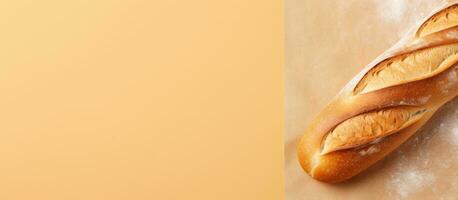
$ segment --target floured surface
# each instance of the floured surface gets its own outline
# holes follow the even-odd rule
[[[458,98],[442,107],[428,124],[423,127],[420,131],[385,161],[385,163],[379,166],[381,173],[390,173],[389,178],[385,183],[384,187],[390,196],[405,198],[413,196],[418,197],[430,196],[439,199],[455,199],[458,195]]]
[[[418,23],[433,11],[438,9],[450,1],[432,0],[421,0],[417,1],[397,0],[377,1],[379,0],[363,1],[354,0],[342,1],[286,0],[285,8],[286,22],[286,67],[285,71],[286,87],[285,107],[286,111],[285,160],[286,200],[317,199],[453,199],[458,196],[458,99],[454,100],[439,110],[433,118],[413,137],[388,157],[355,178],[337,185],[326,184],[313,180],[300,168],[296,156],[296,146],[307,125],[336,93],[367,64],[398,41],[414,24]],[[376,149],[360,153],[369,154]]]

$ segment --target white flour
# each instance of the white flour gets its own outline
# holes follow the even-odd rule
[[[454,126],[451,131],[451,134],[452,140],[449,141],[452,142],[453,145],[457,145],[458,147],[458,126]]]
[[[392,178],[389,183],[390,189],[396,191],[401,198],[406,198],[411,194],[420,191],[424,187],[429,187],[433,185],[435,180],[435,176],[427,171],[423,170],[423,171],[417,169],[413,167],[402,167],[396,173],[391,176]]]
[[[358,153],[362,156],[370,155],[372,154],[380,151],[380,149],[378,147],[372,146],[368,149],[366,150],[362,150]]]
[[[406,12],[406,9],[409,9],[405,0],[385,0],[383,1],[376,1],[377,5],[377,13],[381,20],[385,22],[398,22],[402,19],[403,19]]]
[[[453,196],[446,192],[438,192],[438,183],[450,183],[440,190],[453,192],[456,185],[458,185],[458,177],[455,175],[445,175],[440,173],[448,169],[458,165],[458,154],[454,152],[458,151],[458,99],[448,104],[443,108],[439,110],[435,117],[405,144],[400,147],[392,156],[396,163],[389,167],[391,172],[390,177],[386,182],[385,186],[390,196],[394,199],[417,199],[422,197],[420,194],[426,190],[437,195],[437,199],[447,199]],[[431,13],[422,13],[417,10],[426,10],[435,11],[443,7],[448,2],[440,0],[433,3],[423,0],[415,1],[416,5],[427,6],[427,9],[416,7],[412,9],[409,5],[409,0],[385,0],[383,1],[373,0],[377,7],[377,15],[384,23],[397,25],[398,29],[398,34],[400,38],[409,31],[399,24],[414,24],[420,22]],[[456,74],[451,74],[450,79],[454,82],[457,78]],[[444,92],[448,92],[449,86],[447,83],[444,87]],[[447,177],[449,180],[438,180],[438,177]],[[443,154],[444,149],[448,149],[449,154]]]
[[[413,1],[409,0],[382,0],[384,1],[377,0],[373,0],[376,6],[377,14],[380,20],[385,23],[397,25],[398,29],[397,30],[398,36],[401,37],[405,35],[409,30],[398,24],[409,24],[413,25],[417,23],[421,23],[423,19],[446,5],[449,2],[445,0],[438,0],[433,3],[429,0],[415,0],[414,2],[416,6],[412,7],[411,5]],[[423,12],[427,10],[430,12]]]
[[[455,188],[458,183],[458,179],[457,174],[444,174],[444,172],[457,171],[458,161],[458,122],[458,98],[452,101],[439,110],[433,118],[422,128],[405,144],[395,151],[393,156],[396,163],[389,167],[391,172],[390,177],[386,183],[386,188],[390,193],[393,198],[402,199],[413,199],[426,190],[437,195],[438,199],[448,199],[458,192]],[[436,188],[442,183],[441,189]],[[445,192],[436,192],[438,191],[447,191]]]

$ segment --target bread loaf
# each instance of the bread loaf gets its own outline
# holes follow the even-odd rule
[[[315,179],[327,182],[338,182],[346,180],[354,176],[386,156],[413,135],[444,104],[458,95],[458,4],[453,4],[437,12],[430,17],[417,28],[413,30],[411,34],[366,67],[352,80],[344,88],[323,110],[309,125],[298,146],[298,158],[303,169]]]

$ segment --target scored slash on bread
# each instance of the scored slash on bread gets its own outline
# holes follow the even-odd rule
[[[438,108],[458,95],[458,4],[454,4],[443,9],[428,18],[409,38],[405,38],[401,44],[388,52],[380,59],[369,65],[335,97],[309,125],[298,146],[298,157],[302,168],[314,178],[326,182],[339,182],[349,179],[384,157],[394,150],[416,132],[434,113]]]
[[[454,4],[454,5],[449,6],[437,12],[430,17],[419,27],[417,32],[416,33],[416,37],[423,37],[423,36],[449,28],[458,24],[458,5]]]
[[[349,119],[340,124],[332,131],[326,137],[323,148],[321,151],[321,155],[327,154],[327,153],[339,150],[357,147],[370,143],[375,140],[392,134],[416,122],[422,117],[426,110],[418,107],[399,106],[394,108],[384,109],[359,115]]]
[[[369,71],[358,84],[355,89],[355,93],[365,93],[377,90],[388,86],[397,85],[423,79],[437,74],[450,67],[450,64],[455,62],[458,58],[458,43],[452,43],[454,44],[443,45],[420,50],[407,54],[400,55],[386,60],[382,62]]]

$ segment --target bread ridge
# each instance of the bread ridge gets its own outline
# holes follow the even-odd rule
[[[384,61],[403,55],[410,55],[422,50],[427,51],[432,48],[445,45],[458,43],[458,23],[420,37],[419,31],[423,26],[436,16],[443,15],[445,11],[458,10],[458,4],[449,4],[449,5],[432,15],[408,36],[368,65],[351,81],[341,91],[315,118],[309,125],[298,146],[298,159],[303,169],[314,178],[321,181],[333,183],[346,180],[358,174],[393,151],[410,137],[444,104],[458,95],[458,56],[449,60],[444,70],[417,80],[412,80],[398,84],[390,85],[372,91],[362,92],[357,90],[363,80],[376,66]],[[375,138],[372,142],[359,146],[322,153],[324,141],[334,128],[353,117],[366,113],[392,108],[400,106],[410,106],[425,110],[420,119],[396,132],[379,138]]]

